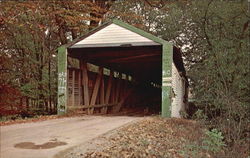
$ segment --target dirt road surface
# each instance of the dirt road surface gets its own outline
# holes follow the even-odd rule
[[[126,124],[140,119],[139,117],[119,116],[81,116],[83,117],[78,117],[57,119],[40,122],[32,123],[18,124],[0,127],[0,158],[53,158],[55,154],[59,152],[69,148],[83,143],[90,140],[119,127]]]

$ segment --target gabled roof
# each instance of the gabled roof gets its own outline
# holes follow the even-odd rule
[[[109,25],[93,34],[78,42],[74,44],[71,48],[75,48],[92,47],[116,47],[128,45],[129,46],[136,46],[155,45],[160,45],[160,44],[155,42],[136,33],[122,27],[113,23]]]
[[[67,44],[66,47],[74,48],[87,47],[92,47],[119,46],[124,44],[126,47],[126,44],[133,44],[134,46],[151,45],[160,45],[168,42],[164,40],[144,31],[128,24],[118,20],[112,20],[112,21],[105,23],[102,25],[92,30],[91,31]],[[112,36],[109,35],[113,33],[114,35]],[[115,37],[116,38],[118,38],[116,43]],[[102,39],[99,38],[101,37]]]

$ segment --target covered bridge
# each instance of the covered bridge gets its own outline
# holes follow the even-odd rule
[[[156,109],[165,117],[180,117],[180,111],[185,109],[188,85],[185,74],[185,71],[180,50],[168,42],[164,40],[126,23],[117,20],[113,20],[91,31],[85,35],[69,43],[58,48],[58,114],[64,114],[72,110],[79,109],[89,114],[100,113],[113,113],[118,112],[123,108],[136,108],[136,106],[143,106],[149,110]]]

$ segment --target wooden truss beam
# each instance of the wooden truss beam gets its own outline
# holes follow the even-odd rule
[[[83,93],[84,105],[87,105],[85,106],[89,105],[90,101],[89,103],[89,95],[88,80],[87,65],[87,63],[83,61],[81,61],[80,64],[82,72],[82,81]]]
[[[127,99],[132,93],[133,92],[131,88],[130,90],[127,91],[123,97],[116,106],[113,107],[113,112],[117,113],[118,112],[119,112],[121,108],[124,104]]]
[[[98,93],[100,86],[101,81],[103,76],[103,67],[99,67],[99,71],[96,79],[93,91],[90,103],[90,105],[95,105],[96,103]],[[91,108],[89,112],[91,114],[93,114],[94,108]]]
[[[101,80],[103,76],[103,67],[100,67],[99,70],[95,83],[93,93],[91,99],[90,105],[95,105],[97,96],[100,86]]]

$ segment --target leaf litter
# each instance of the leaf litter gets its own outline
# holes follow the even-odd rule
[[[200,124],[195,121],[183,119],[171,118],[152,117],[148,117],[144,119],[135,123],[128,125],[120,129],[114,134],[107,138],[106,143],[103,144],[101,149],[89,151],[79,157],[86,158],[145,158],[182,158],[183,156],[181,153],[187,144],[191,142],[196,142],[202,140],[202,129]]]

